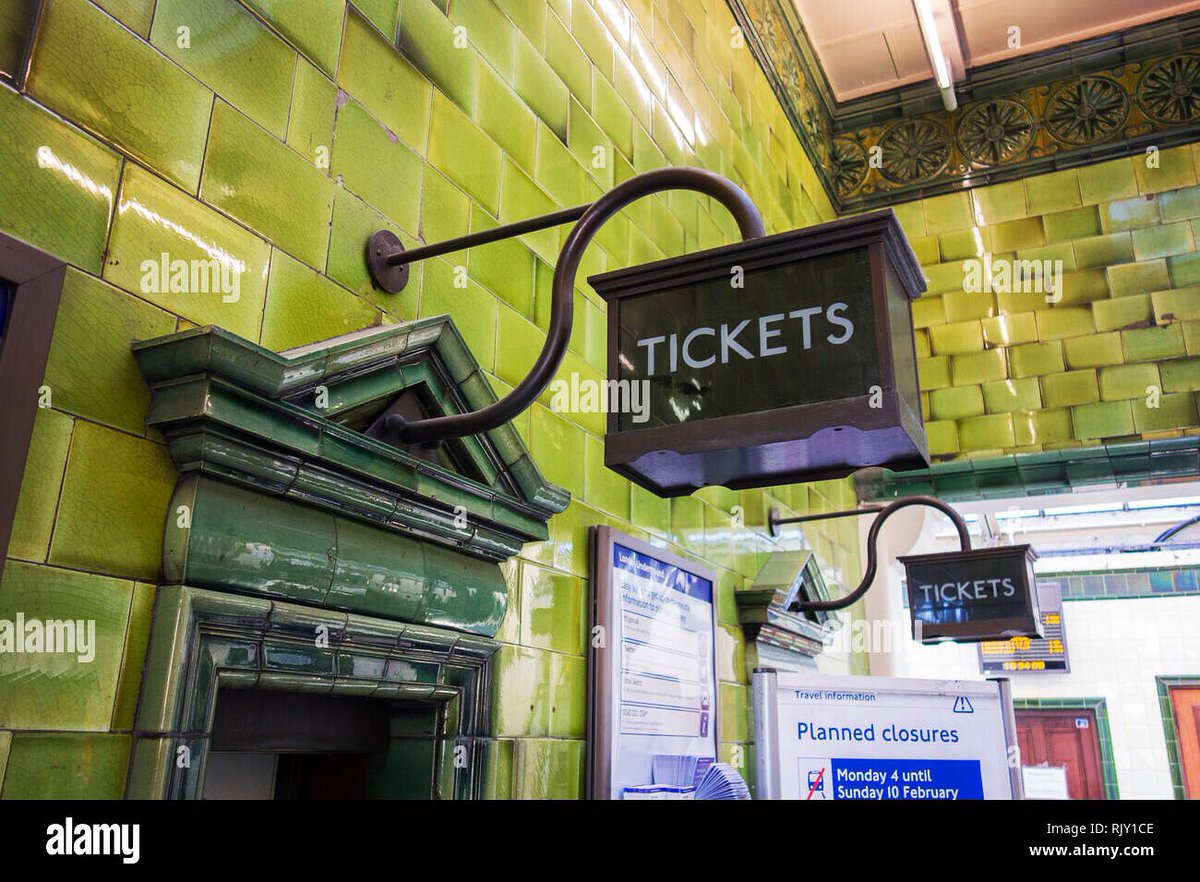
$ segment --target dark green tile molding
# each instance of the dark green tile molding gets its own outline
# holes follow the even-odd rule
[[[428,416],[479,409],[496,398],[448,316],[372,329],[278,354],[217,328],[204,327],[134,344],[134,354],[152,393],[147,425],[161,431],[180,474],[167,514],[162,566],[167,581],[265,595],[401,620],[495,635],[504,617],[507,587],[497,564],[519,553],[525,543],[548,539],[547,519],[567,506],[569,494],[544,480],[512,425],[445,445],[451,457],[439,463],[360,431],[405,392],[418,393],[431,404]]]

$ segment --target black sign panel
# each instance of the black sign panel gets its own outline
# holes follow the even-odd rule
[[[621,381],[649,381],[649,414],[618,413],[617,426],[622,430],[665,425],[776,409],[797,404],[861,396],[880,383],[868,251],[861,248],[802,262],[708,280],[673,289],[627,298],[621,305],[618,364]]]
[[[904,557],[898,559],[906,568],[908,597],[914,637],[922,643],[995,641],[1018,637],[1042,637],[1041,620],[1032,567],[1034,556],[1029,544],[965,551]]]
[[[588,280],[609,305],[608,397],[611,402],[605,444],[605,465],[661,496],[683,495],[712,484],[734,489],[843,477],[863,467],[920,468],[928,465],[917,378],[910,301],[925,288],[924,276],[890,209],[596,276]]]

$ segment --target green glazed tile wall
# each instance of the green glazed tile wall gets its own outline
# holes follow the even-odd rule
[[[749,50],[731,47],[732,16],[723,0],[330,0],[301,4],[284,0],[46,0],[27,72],[19,69],[34,0],[0,0],[0,228],[71,263],[45,380],[50,406],[39,412],[0,598],[0,618],[12,610],[97,619],[104,660],[81,672],[59,660],[21,679],[0,665],[0,796],[115,796],[121,792],[161,555],[163,524],[176,473],[160,438],[143,426],[148,394],[130,354],[131,342],[201,324],[216,324],[278,351],[363,327],[449,313],[501,394],[525,375],[545,337],[553,262],[565,230],[550,231],[417,265],[406,292],[392,296],[372,288],[361,254],[371,231],[390,228],[410,247],[589,201],[637,172],[669,164],[701,165],[729,176],[751,193],[772,232],[817,223],[834,215],[810,164]],[[746,663],[733,592],[751,582],[772,547],[763,528],[770,504],[796,514],[855,506],[849,481],[739,493],[714,488],[687,499],[662,501],[604,469],[600,415],[553,414],[544,399],[516,422],[547,476],[569,488],[575,501],[551,526],[552,537],[505,565],[511,594],[496,667],[486,792],[495,797],[578,797],[583,789],[589,526],[606,524],[697,558],[717,571],[722,757],[753,768]],[[737,228],[709,199],[681,193],[642,200],[606,226],[585,257],[576,298],[576,324],[562,372],[599,380],[605,361],[606,306],[582,281],[588,274],[733,241]],[[141,263],[165,253],[186,260],[215,260],[240,269],[238,298],[146,288]],[[805,530],[833,585],[856,584],[861,571],[856,524],[844,520]],[[1129,245],[1159,262],[1191,234],[1181,203],[1161,210],[1182,227]],[[951,355],[941,374],[997,382],[988,358],[954,366]],[[1146,338],[1130,344],[1153,352],[1179,342]],[[1161,299],[1145,307],[1180,312],[1186,305]],[[1024,388],[1006,406],[1029,400]]]
[[[929,291],[914,304],[914,321],[931,454],[938,460],[977,458],[1200,434],[1196,395],[1200,387],[1200,191],[1200,145],[1186,145],[1155,154],[1156,168],[1140,155],[903,204],[895,209],[929,280]],[[1052,303],[1040,294],[965,292],[965,262],[986,254],[994,260],[1062,260],[1062,298]]]

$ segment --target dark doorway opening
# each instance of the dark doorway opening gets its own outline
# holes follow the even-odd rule
[[[337,800],[342,799],[430,799],[434,791],[441,721],[440,704],[361,697],[275,691],[222,689],[218,693],[210,746],[207,754],[203,799]]]

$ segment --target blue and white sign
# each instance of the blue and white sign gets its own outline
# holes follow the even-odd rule
[[[624,789],[653,782],[653,756],[665,754],[717,757],[716,710],[714,575],[680,557],[602,528],[595,552],[604,557],[592,631],[593,689],[600,716],[593,719],[593,738],[604,741],[610,754],[595,765],[598,776],[607,764],[608,793],[599,785],[596,795],[619,798]]]
[[[997,682],[945,681],[755,671],[756,731],[760,796],[811,801],[836,800],[936,800],[1013,798],[1012,771],[1017,753],[1009,742],[1011,706]]]

